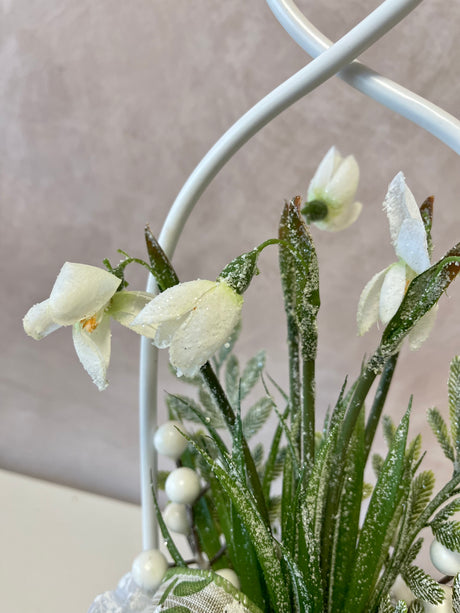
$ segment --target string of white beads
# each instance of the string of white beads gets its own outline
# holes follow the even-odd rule
[[[187,446],[187,441],[181,433],[183,430],[183,425],[176,421],[168,421],[160,426],[156,431],[153,438],[154,446],[158,453],[177,461],[184,452]]]
[[[142,589],[146,591],[155,591],[160,584],[168,567],[168,563],[164,555],[158,549],[154,549],[144,551],[137,556],[133,562],[132,569],[132,577],[136,584]]]

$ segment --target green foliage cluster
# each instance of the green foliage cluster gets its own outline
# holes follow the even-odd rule
[[[436,492],[433,472],[422,468],[421,439],[407,440],[411,401],[398,426],[381,413],[393,377],[402,341],[424,314],[436,303],[458,271],[459,245],[412,282],[399,309],[383,332],[382,339],[374,354],[363,365],[358,379],[350,385],[346,381],[336,402],[319,429],[315,426],[315,362],[317,343],[316,317],[320,305],[318,265],[312,238],[299,213],[299,203],[294,200],[286,204],[281,217],[279,237],[280,270],[286,310],[290,381],[286,392],[264,373],[265,354],[261,351],[242,368],[232,351],[236,334],[190,383],[195,387],[197,399],[181,395],[167,395],[169,416],[184,423],[184,434],[190,443],[180,462],[198,471],[209,486],[191,509],[194,527],[190,539],[196,562],[205,572],[231,566],[241,579],[241,590],[250,602],[250,610],[278,613],[376,613],[417,612],[423,610],[421,601],[439,605],[445,597],[440,585],[414,563],[423,543],[421,531],[429,526],[437,539],[448,548],[460,552],[460,523],[451,519],[460,506],[460,420],[460,357],[452,361],[449,383],[449,419],[448,424],[436,408],[428,411],[428,420],[446,457],[452,462],[452,477]],[[418,600],[410,604],[390,601],[390,590],[400,574]],[[271,416],[277,420],[268,452],[258,443],[250,443]],[[388,450],[385,457],[370,452],[377,427],[381,421]],[[188,565],[177,550],[158,511],[160,526],[176,565],[183,568]],[[363,481],[366,462],[372,463],[377,478],[373,489]],[[453,609],[460,612],[460,588],[456,579],[453,591]],[[196,423],[195,434],[186,434],[188,421]],[[275,480],[281,479],[281,494],[273,494]],[[257,382],[264,393],[253,401]],[[374,397],[368,400],[374,381],[378,380]],[[371,496],[364,513],[363,498]],[[230,266],[232,276],[237,266]]]

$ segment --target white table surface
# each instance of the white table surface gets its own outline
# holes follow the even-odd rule
[[[85,613],[97,594],[114,588],[119,580],[130,568],[133,558],[141,551],[141,519],[140,508],[134,505],[109,499],[0,470],[0,613]]]

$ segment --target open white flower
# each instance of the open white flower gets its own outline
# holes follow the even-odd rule
[[[122,280],[101,268],[83,264],[66,262],[58,275],[48,299],[33,306],[22,320],[26,333],[38,341],[62,326],[72,326],[74,346],[81,363],[99,389],[103,391],[107,386],[106,374],[109,363],[111,343],[110,318],[112,316],[125,326],[129,326],[142,308],[152,299],[151,295],[144,292],[116,292]]]
[[[195,280],[176,285],[161,293],[142,310],[133,322],[135,329],[143,335],[153,339],[154,344],[160,348],[169,347],[170,360],[179,375],[194,376],[205,362],[226,342],[239,321],[243,300],[242,296],[237,293],[224,281]]]
[[[413,195],[405,182],[404,174],[400,171],[390,183],[383,205],[388,217],[391,239],[399,260],[375,275],[364,288],[359,301],[357,318],[359,335],[363,334],[375,323],[379,320],[384,324],[388,323],[398,310],[410,282],[418,275],[430,267],[430,262],[426,233],[419,209]],[[411,349],[416,349],[427,339],[435,320],[437,307],[435,306],[422,317],[408,335]]]
[[[351,225],[358,217],[362,209],[362,204],[354,200],[359,180],[359,168],[355,158],[351,154],[344,159],[336,148],[332,146],[319,165],[314,176],[309,185],[306,205],[302,212],[306,215],[308,222],[312,222],[320,229],[331,231],[339,231]]]

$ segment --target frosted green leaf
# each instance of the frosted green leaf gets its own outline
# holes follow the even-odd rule
[[[239,388],[240,378],[239,363],[237,357],[232,354],[228,359],[226,363],[225,374],[225,384],[227,396],[233,408],[239,406]]]
[[[273,401],[268,397],[263,397],[250,407],[242,421],[243,431],[245,438],[248,439],[255,435],[263,426],[268,419],[271,413],[273,405]]]
[[[451,432],[454,445],[456,458],[455,469],[457,471],[459,470],[460,448],[460,357],[456,355],[451,362],[450,367],[450,372],[448,384],[449,411]]]
[[[253,388],[259,379],[264,368],[266,359],[265,351],[263,350],[249,360],[245,367],[241,376],[241,385],[240,387],[241,399],[244,399]]]
[[[445,455],[450,461],[454,462],[454,452],[446,424],[440,412],[435,408],[430,408],[427,413],[427,420],[441,447]]]
[[[415,477],[412,483],[412,494],[411,523],[415,522],[429,503],[433,490],[435,482],[435,478],[434,473],[430,470],[422,472]]]
[[[456,574],[456,576],[453,583],[452,594],[452,603],[453,613],[460,613],[460,576]]]
[[[433,536],[443,545],[453,551],[460,552],[460,521],[450,521],[442,523],[435,522],[432,526]]]
[[[416,597],[420,599],[435,605],[440,604],[445,600],[444,592],[439,583],[417,566],[410,566],[401,573],[404,580]]]

